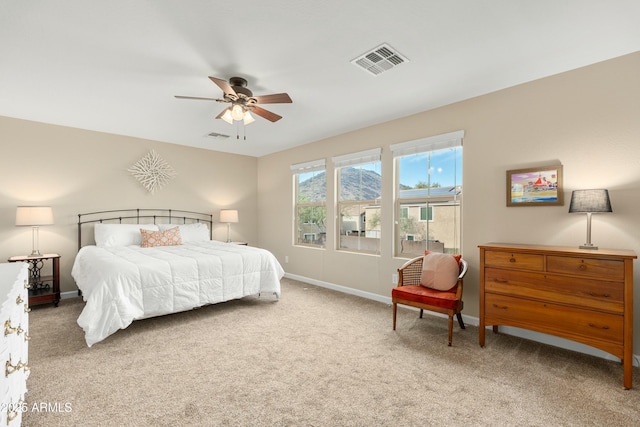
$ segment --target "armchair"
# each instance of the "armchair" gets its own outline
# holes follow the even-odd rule
[[[453,315],[456,316],[461,329],[466,329],[461,314],[463,307],[462,295],[463,291],[463,280],[468,268],[468,263],[462,258],[459,262],[459,273],[457,281],[451,289],[443,291],[426,287],[420,284],[424,257],[430,255],[426,255],[409,260],[398,269],[398,286],[392,289],[393,319],[393,330],[396,330],[397,303],[415,307],[420,309],[420,319],[423,315],[423,309],[448,315],[448,345],[452,346]]]

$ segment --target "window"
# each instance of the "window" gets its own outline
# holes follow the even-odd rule
[[[315,247],[325,247],[326,235],[326,180],[325,159],[293,165],[291,169],[294,177],[295,193],[294,210],[294,244]]]
[[[380,254],[381,223],[380,203],[382,183],[380,154],[382,149],[375,149],[362,152],[332,158],[336,172],[336,181],[338,199],[337,204],[338,219],[337,230],[337,238],[338,250]]]
[[[420,221],[432,221],[433,217],[433,206],[422,206],[420,209]]]
[[[465,133],[460,131],[390,146],[394,157],[396,174],[395,255],[408,258],[422,255],[427,250],[450,253],[459,253],[461,248],[462,154],[462,139]]]

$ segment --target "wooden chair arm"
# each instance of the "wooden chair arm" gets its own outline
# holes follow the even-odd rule
[[[460,266],[460,272],[457,283],[457,288],[456,292],[457,298],[461,300],[463,291],[463,279],[468,269],[468,264],[466,260],[462,259],[460,261],[461,265]]]

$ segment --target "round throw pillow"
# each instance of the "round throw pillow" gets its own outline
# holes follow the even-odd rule
[[[434,252],[424,257],[420,284],[423,286],[444,291],[451,289],[457,282],[459,274],[459,265],[455,258],[449,254],[436,253]]]

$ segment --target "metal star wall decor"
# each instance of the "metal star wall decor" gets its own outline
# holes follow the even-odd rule
[[[128,170],[151,194],[155,194],[160,188],[168,183],[170,179],[176,176],[176,172],[152,149],[149,153],[137,162],[130,168]]]

